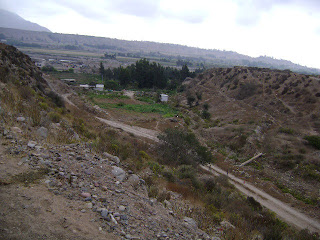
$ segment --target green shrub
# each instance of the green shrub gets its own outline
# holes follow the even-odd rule
[[[45,66],[43,66],[41,70],[44,72],[57,72],[57,71],[53,66],[47,65]]]
[[[52,122],[59,123],[61,119],[61,115],[59,113],[55,112],[51,112],[48,114],[49,118]]]
[[[150,198],[157,198],[158,194],[159,194],[159,190],[157,186],[153,185],[152,185],[147,188],[148,192],[149,199]]]
[[[139,150],[139,157],[142,159],[149,160],[150,158],[150,157],[146,152],[141,150],[140,152]]]
[[[195,170],[193,166],[189,165],[182,165],[178,170],[178,175],[180,179],[191,179],[195,178]]]
[[[56,93],[52,91],[50,91],[47,95],[53,102],[54,103],[55,103],[57,107],[64,107],[65,105],[64,101],[61,96]]]
[[[28,108],[28,113],[27,113],[30,118],[32,126],[39,126],[41,122],[41,113],[39,107],[35,106],[37,105],[33,105]]]
[[[171,129],[166,129],[159,137],[160,140],[162,140],[159,146],[159,153],[162,157],[163,161],[171,164],[175,164],[182,165],[180,164],[189,165],[193,165],[201,163],[211,162],[213,158],[211,153],[206,147],[201,145],[194,134],[186,131],[175,128]]]
[[[162,176],[167,179],[167,181],[171,182],[175,182],[175,178],[174,174],[170,171],[164,171],[163,173],[162,171]]]
[[[163,166],[162,166],[158,163],[153,161],[149,161],[151,162],[148,162],[148,164],[152,171],[156,174],[160,174],[162,172]]]
[[[185,117],[184,120],[186,125],[189,126],[191,124],[191,120],[190,117]]]
[[[294,130],[289,128],[285,128],[281,127],[279,130],[280,133],[284,133],[287,134],[292,135],[296,132]]]
[[[48,104],[44,102],[40,102],[39,105],[43,110],[47,110],[48,108]]]
[[[306,139],[309,143],[311,145],[317,149],[319,149],[320,151],[320,136],[314,135],[310,136],[307,136],[303,139]]]
[[[209,120],[211,118],[211,114],[206,110],[203,110],[201,114],[202,118],[205,119]]]

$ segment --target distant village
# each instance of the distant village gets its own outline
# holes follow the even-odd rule
[[[83,61],[66,59],[58,59],[48,58],[50,59],[32,58],[35,63],[37,67],[42,68],[47,66],[51,66],[55,69],[59,71],[65,71],[80,72],[84,73],[85,72],[91,72],[93,68],[97,67],[98,62],[88,65],[90,64],[84,64],[84,62]],[[102,92],[113,92],[113,90],[107,89],[105,89],[105,85],[100,83],[98,84],[81,84],[77,83],[77,80],[72,78],[66,78],[60,80],[70,85],[74,85],[83,90],[90,90]],[[166,94],[160,94],[159,98],[160,102],[168,102],[169,98],[170,97]]]

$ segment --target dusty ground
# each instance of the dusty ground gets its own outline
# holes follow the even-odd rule
[[[91,211],[82,212],[78,210],[85,208],[85,202],[81,201],[70,200],[64,197],[49,191],[45,183],[45,178],[36,180],[34,183],[27,184],[17,181],[11,179],[15,176],[20,176],[24,174],[30,173],[31,169],[24,164],[20,164],[21,158],[5,154],[3,145],[5,141],[1,139],[0,144],[0,154],[1,158],[0,173],[0,239],[79,239],[83,240],[88,239],[119,239],[116,235],[100,230],[100,226],[95,219],[95,214]]]

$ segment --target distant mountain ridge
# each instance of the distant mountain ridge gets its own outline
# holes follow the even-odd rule
[[[17,29],[33,31],[47,32],[51,32],[50,30],[38,24],[28,21],[24,19],[18,15],[14,13],[10,12],[6,10],[0,9],[0,27]]]
[[[78,51],[85,52],[95,52],[101,54],[115,54],[122,56],[130,54],[144,58],[149,58],[156,57],[160,59],[171,60],[177,60],[181,59],[186,62],[192,62],[194,67],[204,67],[208,68],[217,67],[227,67],[240,66],[266,68],[284,70],[288,69],[295,72],[306,74],[320,75],[320,69],[312,68],[293,63],[287,60],[275,59],[271,57],[261,56],[256,58],[234,52],[214,49],[204,49],[175,44],[151,42],[149,41],[132,41],[103,37],[99,37],[71,34],[66,34],[47,32],[39,32],[6,28],[0,27],[0,34],[6,38],[8,44],[20,47],[31,47],[47,49],[57,49]]]

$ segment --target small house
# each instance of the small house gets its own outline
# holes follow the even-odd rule
[[[164,94],[160,94],[160,101],[163,102],[168,102],[168,95]]]
[[[95,90],[98,91],[103,91],[104,89],[104,84],[96,84]]]
[[[80,87],[85,89],[89,89],[90,86],[87,84],[83,84],[85,85],[80,85]]]

